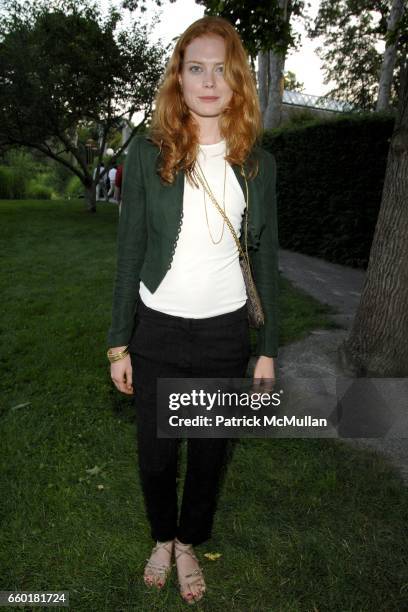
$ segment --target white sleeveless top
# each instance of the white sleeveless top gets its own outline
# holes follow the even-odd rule
[[[153,309],[175,316],[190,318],[206,318],[234,311],[246,303],[246,292],[238,257],[238,248],[226,223],[221,241],[214,245],[209,234],[205,212],[203,187],[198,189],[190,184],[185,177],[183,204],[183,220],[171,267],[155,292],[151,293],[141,280],[140,285],[140,296],[145,305]],[[215,144],[200,146],[198,160],[209,185],[219,205],[223,208],[224,167],[226,150],[226,144],[223,140]],[[239,237],[245,203],[244,194],[231,166],[227,163],[225,195],[225,211]],[[205,198],[208,220],[212,236],[216,242],[220,238],[224,219],[206,194]]]

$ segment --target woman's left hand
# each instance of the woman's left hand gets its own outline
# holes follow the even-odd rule
[[[253,377],[255,379],[275,379],[274,358],[265,356],[259,356],[255,366]]]

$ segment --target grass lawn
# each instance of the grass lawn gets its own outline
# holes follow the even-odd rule
[[[131,399],[118,393],[110,380],[106,349],[114,274],[117,210],[114,205],[100,204],[96,215],[85,213],[83,202],[2,201],[1,334],[1,491],[2,522],[0,553],[0,590],[67,590],[70,594],[70,609],[76,612],[186,610],[176,588],[175,573],[162,593],[151,593],[142,582],[143,567],[152,547],[136,466],[135,424]],[[359,451],[336,439],[242,439],[236,444],[216,516],[213,538],[195,549],[207,576],[207,595],[195,609],[280,612],[392,612],[408,610],[408,493],[396,472],[373,452]],[[331,326],[329,311],[282,280],[281,301],[281,344],[300,338],[313,328]],[[222,553],[214,562],[202,555],[208,552]],[[185,471],[185,445],[181,472]]]

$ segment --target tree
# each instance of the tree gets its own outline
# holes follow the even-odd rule
[[[299,81],[297,81],[295,73],[291,71],[287,71],[284,75],[284,89],[286,89],[292,91],[302,92],[304,89],[304,83]]]
[[[408,371],[408,177],[408,61],[406,55],[402,67],[398,111],[389,150],[382,200],[374,235],[361,300],[349,336],[338,349],[338,355],[344,369],[359,377],[408,377]]]
[[[394,33],[387,34],[387,21],[390,14],[390,2],[386,0],[340,0],[336,2],[329,0],[321,0],[318,13],[313,26],[308,28],[308,33],[311,38],[322,36],[325,43],[315,50],[323,61],[326,84],[332,81],[337,84],[327,95],[350,103],[364,110],[375,110],[381,72],[391,86],[388,96],[392,107],[397,105],[400,73],[402,60],[406,54],[408,45],[408,11],[404,13],[396,28],[391,24]],[[376,48],[385,41],[395,43],[395,62],[394,79],[387,71],[387,65],[382,69],[382,53]],[[391,54],[391,48],[386,52]]]
[[[389,106],[393,76],[397,53],[397,45],[400,32],[400,28],[404,11],[404,0],[393,0],[393,2],[387,24],[387,32],[385,37],[386,45],[383,57],[379,82],[378,95],[376,111],[387,110]]]
[[[271,129],[277,127],[281,124],[282,112],[282,99],[284,87],[284,69],[287,53],[290,46],[297,47],[294,38],[288,39],[284,36],[275,40],[270,46],[261,48],[258,55],[258,73],[259,93],[261,109],[263,116],[264,129]],[[291,21],[292,13],[300,14],[303,8],[303,3],[294,3],[289,0],[277,0],[277,6],[279,10],[279,18],[282,32],[291,33]]]
[[[78,132],[82,126],[93,125],[99,135],[97,153],[98,174],[107,141],[118,128],[121,121],[129,121],[136,112],[142,112],[144,116],[139,125],[133,127],[128,139],[116,153],[112,161],[116,160],[149,116],[158,82],[163,71],[166,50],[160,47],[150,47],[148,43],[148,30],[134,20],[125,30],[117,31],[122,17],[113,7],[104,19],[97,4],[88,1],[56,0],[52,3],[39,0],[20,3],[13,0],[5,0],[3,5],[5,12],[0,21],[0,146],[23,146],[38,150],[70,169],[82,182],[87,193],[88,210],[95,211],[95,188],[99,177],[92,178],[92,169],[87,162],[84,145],[78,138]]]
[[[123,0],[122,3],[122,7],[131,11],[133,11],[139,8],[141,12],[145,12],[147,10],[145,6],[146,2],[146,0]],[[162,6],[162,1],[160,0],[155,0],[156,5],[160,7]],[[177,0],[169,0],[171,4],[172,3],[173,3]]]

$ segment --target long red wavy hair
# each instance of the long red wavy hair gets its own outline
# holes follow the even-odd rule
[[[225,18],[208,16],[193,22],[178,39],[155,98],[155,107],[149,131],[149,137],[161,150],[158,172],[164,182],[173,183],[177,172],[183,168],[190,180],[198,149],[198,128],[184,100],[178,77],[182,70],[185,49],[193,40],[203,35],[212,34],[220,36],[224,39],[226,49],[223,76],[233,92],[231,100],[220,116],[219,123],[221,136],[226,140],[227,150],[226,161],[231,164],[243,165],[248,159],[248,178],[255,176],[258,170],[256,159],[249,155],[262,134],[262,120],[256,86],[242,42],[235,28]]]

